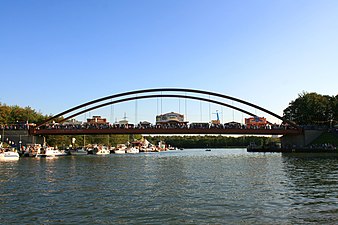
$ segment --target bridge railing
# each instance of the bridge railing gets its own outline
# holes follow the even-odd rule
[[[30,129],[30,133],[34,135],[65,135],[96,134],[164,134],[268,134],[266,135],[293,133],[300,133],[301,131],[290,126],[282,125],[259,127],[248,127],[244,125],[238,126],[229,126],[222,124],[214,124],[207,126],[197,126],[197,127],[186,125],[163,125],[135,126],[132,124],[120,125],[102,124],[70,125],[55,124],[48,126],[44,126],[34,129],[35,128]]]

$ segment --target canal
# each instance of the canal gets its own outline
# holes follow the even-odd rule
[[[83,156],[70,156],[54,159],[21,158],[17,161],[0,162],[0,222],[6,224],[178,224],[323,224],[338,224],[338,156],[305,155],[272,153],[268,154],[258,153],[247,153],[245,149],[213,149],[209,152],[202,149],[186,149],[159,153],[143,153],[135,155]]]

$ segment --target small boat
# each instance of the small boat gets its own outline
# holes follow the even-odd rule
[[[158,148],[155,148],[151,151],[154,152],[159,152],[162,151]]]
[[[143,152],[153,152],[154,148],[152,147],[140,147],[142,148],[138,151]]]
[[[0,160],[18,160],[19,158],[20,157],[18,152],[9,150],[4,150],[4,152],[0,153]]]
[[[88,153],[86,149],[82,148],[74,150],[71,151],[71,155],[87,155]]]
[[[114,151],[115,154],[125,154],[126,152],[127,147],[123,144],[119,144],[115,150]]]
[[[108,148],[103,147],[101,148],[99,148],[96,154],[97,155],[106,155],[110,154],[110,150],[106,149]]]
[[[38,152],[35,157],[38,158],[54,157],[65,156],[70,154],[65,151],[66,150],[61,150],[55,149],[51,147],[47,147],[47,148],[44,149],[44,148],[39,149]]]
[[[204,151],[211,151],[211,149],[207,149]]]
[[[139,149],[134,147],[129,147],[131,148],[128,148],[124,151],[127,153],[131,154],[135,154],[139,153]]]
[[[116,154],[125,154],[125,152],[126,154],[125,149],[115,149],[114,152]]]

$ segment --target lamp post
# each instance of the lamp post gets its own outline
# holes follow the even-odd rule
[[[2,129],[2,142],[4,142],[4,130],[5,126],[3,124]]]

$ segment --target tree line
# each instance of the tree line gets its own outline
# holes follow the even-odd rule
[[[299,125],[315,125],[331,127],[336,124],[338,124],[338,95],[334,96],[325,95],[321,95],[313,92],[311,93],[304,92],[299,94],[297,98],[289,103],[289,105],[283,112],[284,118],[293,121]]]
[[[28,106],[23,108],[17,105],[11,106],[9,106],[5,104],[0,103],[0,124],[3,125],[12,125],[18,123],[27,123],[25,122],[34,123],[38,123],[42,122],[51,116],[45,115],[44,115]]]
[[[182,148],[217,148],[240,147],[247,147],[250,143],[254,143],[260,145],[266,145],[272,142],[278,142],[278,138],[265,137],[253,136],[248,136],[234,137],[218,135],[218,136],[209,135],[199,136],[191,136],[187,135],[185,136],[150,136],[145,138],[152,143],[156,144],[161,141],[164,141],[168,145],[175,147]]]

